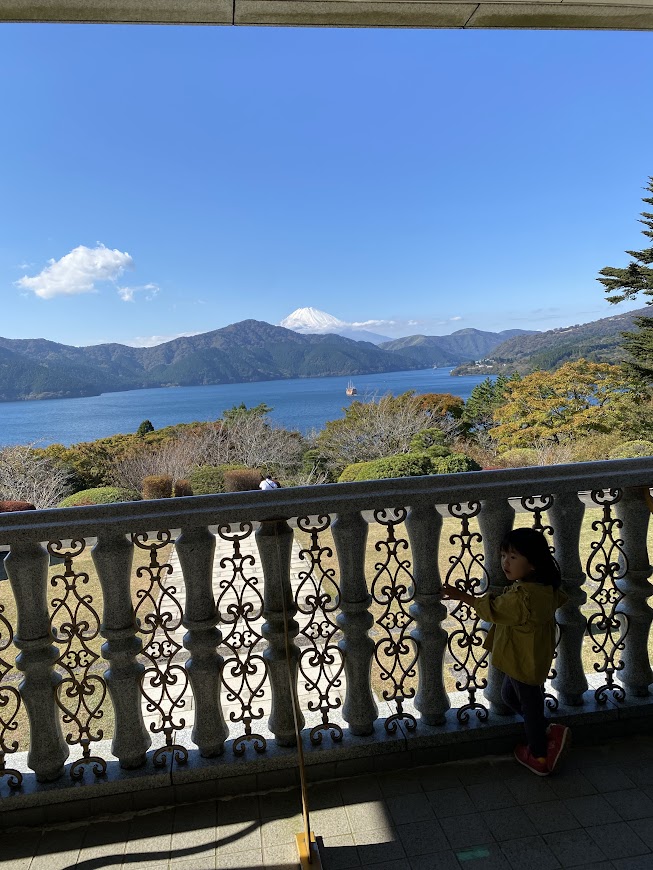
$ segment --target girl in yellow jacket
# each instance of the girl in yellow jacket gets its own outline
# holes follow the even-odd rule
[[[550,669],[555,650],[555,612],[568,598],[561,590],[560,572],[543,534],[535,529],[521,528],[512,530],[501,543],[501,562],[508,584],[499,596],[488,593],[477,598],[447,583],[443,587],[443,598],[461,601],[474,607],[480,618],[493,623],[484,645],[491,652],[493,665],[504,673],[502,697],[507,706],[523,717],[528,743],[516,746],[515,759],[539,776],[548,775],[555,767],[563,751],[570,743],[570,730],[564,726],[552,724],[547,727],[543,684]]]

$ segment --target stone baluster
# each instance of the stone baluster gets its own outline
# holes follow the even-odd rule
[[[558,693],[560,701],[566,706],[578,706],[583,704],[583,694],[588,688],[582,657],[582,649],[587,621],[580,608],[586,601],[586,595],[582,587],[585,578],[581,561],[579,547],[581,527],[585,508],[577,495],[573,493],[554,495],[554,502],[548,513],[554,532],[555,557],[562,573],[562,589],[569,597],[569,602],[557,611],[556,617],[560,630],[560,637],[557,657],[554,662],[556,676],[551,683]]]
[[[371,664],[375,645],[368,633],[374,622],[370,609],[372,598],[368,590],[365,572],[365,557],[368,526],[359,512],[338,515],[332,526],[332,530],[340,569],[340,612],[336,622],[344,634],[338,645],[343,655],[346,679],[346,695],[343,707],[343,717],[353,735],[362,736],[372,734],[378,710],[371,688]]]
[[[445,723],[445,713],[451,707],[444,684],[443,673],[444,657],[448,636],[441,624],[447,615],[447,609],[440,598],[441,580],[438,561],[439,544],[442,525],[442,518],[434,506],[410,508],[406,521],[413,559],[414,601],[409,611],[417,626],[410,634],[418,646],[418,687],[414,705],[421,714],[421,720],[428,725],[439,725]]]
[[[616,674],[630,694],[637,697],[643,697],[649,694],[648,686],[653,680],[653,676],[648,651],[648,640],[653,616],[653,612],[646,599],[653,594],[653,588],[647,580],[652,571],[647,550],[647,533],[650,515],[646,487],[626,489],[622,498],[615,506],[616,516],[624,523],[620,534],[623,539],[628,569],[623,579],[616,581],[616,585],[626,595],[617,607],[617,611],[626,614],[628,621],[625,648],[621,656],[625,666]]]
[[[59,712],[55,702],[56,689],[63,679],[53,668],[59,654],[51,630],[48,610],[47,589],[48,556],[39,543],[13,544],[5,564],[17,606],[17,630],[13,641],[20,651],[15,664],[25,675],[19,687],[28,715],[30,727],[30,742],[27,764],[34,771],[39,782],[53,781],[62,775],[69,748],[62,734]]]
[[[285,520],[272,520],[262,522],[256,536],[264,577],[264,602],[262,634],[269,643],[263,654],[270,678],[272,705],[269,726],[279,746],[292,746],[296,744],[293,710],[293,692],[290,686],[288,668],[296,696],[298,673],[299,650],[294,640],[300,627],[294,617],[297,609],[290,582],[290,570],[293,536],[292,530]],[[287,662],[283,612],[284,599],[288,623],[289,662]],[[304,717],[298,710],[298,729],[304,728]]]
[[[504,587],[507,581],[501,566],[500,545],[503,538],[513,528],[515,512],[508,499],[492,499],[483,501],[479,519],[479,524],[484,546],[484,562],[489,585],[493,587]],[[489,703],[491,712],[500,715],[512,715],[512,710],[504,704],[501,694],[504,674],[493,666],[490,660],[488,675],[488,682],[483,694]],[[483,623],[484,628],[489,629],[489,623]]]
[[[105,532],[100,535],[92,551],[92,556],[103,592],[103,618],[101,633],[106,642],[102,646],[102,654],[110,664],[104,676],[109,690],[115,713],[115,724],[112,751],[124,769],[135,769],[145,763],[147,750],[151,744],[151,737],[144,724],[142,710],[141,679],[145,667],[136,659],[142,648],[142,640],[138,637],[131,592],[131,573],[133,546],[124,534]]]
[[[221,680],[224,658],[216,652],[223,635],[216,627],[219,617],[213,593],[212,573],[215,548],[215,537],[204,527],[184,529],[176,544],[185,584],[186,600],[183,624],[187,631],[184,637],[184,645],[191,655],[185,666],[189,676],[194,695],[195,715],[192,737],[203,757],[212,757],[222,754],[228,731],[222,709],[220,695]]]

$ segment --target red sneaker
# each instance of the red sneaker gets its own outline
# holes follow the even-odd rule
[[[549,771],[553,771],[562,757],[570,747],[571,741],[571,729],[561,724],[553,723],[547,727],[547,762]]]
[[[528,746],[519,744],[514,751],[514,757],[519,763],[526,767],[538,776],[547,776],[550,772],[549,767],[546,760],[541,761],[532,754]]]

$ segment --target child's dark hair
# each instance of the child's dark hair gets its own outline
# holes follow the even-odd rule
[[[543,533],[531,528],[517,528],[507,533],[501,542],[500,547],[501,551],[513,550],[528,559],[535,569],[535,576],[534,581],[546,585],[550,585],[557,589],[561,584],[561,576],[559,567],[550,550],[546,539]]]

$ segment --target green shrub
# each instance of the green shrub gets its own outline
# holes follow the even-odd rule
[[[81,506],[122,502],[136,501],[141,499],[141,495],[138,492],[125,488],[110,486],[104,486],[82,490],[63,499],[58,506],[63,507]]]
[[[151,475],[143,478],[142,486],[143,488],[143,498],[146,500],[152,500],[172,497],[172,489],[173,483],[172,478],[168,475]]]
[[[643,457],[653,455],[653,442],[645,440],[630,440],[622,443],[609,452],[609,459],[619,459]]]
[[[238,492],[258,489],[261,481],[261,472],[253,469],[235,469],[224,472],[224,480],[225,492]]]
[[[442,460],[435,460],[422,453],[408,453],[364,462],[354,463],[345,468],[338,479],[339,482],[350,482],[375,479],[385,479],[409,476],[420,476],[436,472],[436,463]]]
[[[496,458],[502,467],[515,467],[536,466],[538,463],[538,455],[536,450],[532,448],[513,448],[502,453]]]
[[[428,448],[435,446],[445,446],[445,434],[441,429],[433,427],[424,429],[412,437],[410,444],[411,451],[416,452],[421,452]]]
[[[445,474],[481,470],[481,466],[476,461],[464,454],[460,453],[451,453],[450,455],[435,461],[437,466],[438,473]]]
[[[413,452],[422,454],[434,459],[450,456],[451,452],[450,448],[438,445],[433,445],[433,446],[420,450],[416,450]]]
[[[607,433],[595,432],[588,433],[573,443],[572,448],[572,460],[581,462],[586,461],[596,461],[608,459],[612,450],[621,447],[623,435],[616,431]]]
[[[189,482],[194,495],[204,495],[225,492],[225,481],[224,476],[227,471],[243,469],[244,465],[224,464],[217,466],[201,466],[195,469],[189,476]]]
[[[174,497],[181,497],[192,496],[194,493],[189,481],[187,480],[177,480],[174,485],[173,492]]]

